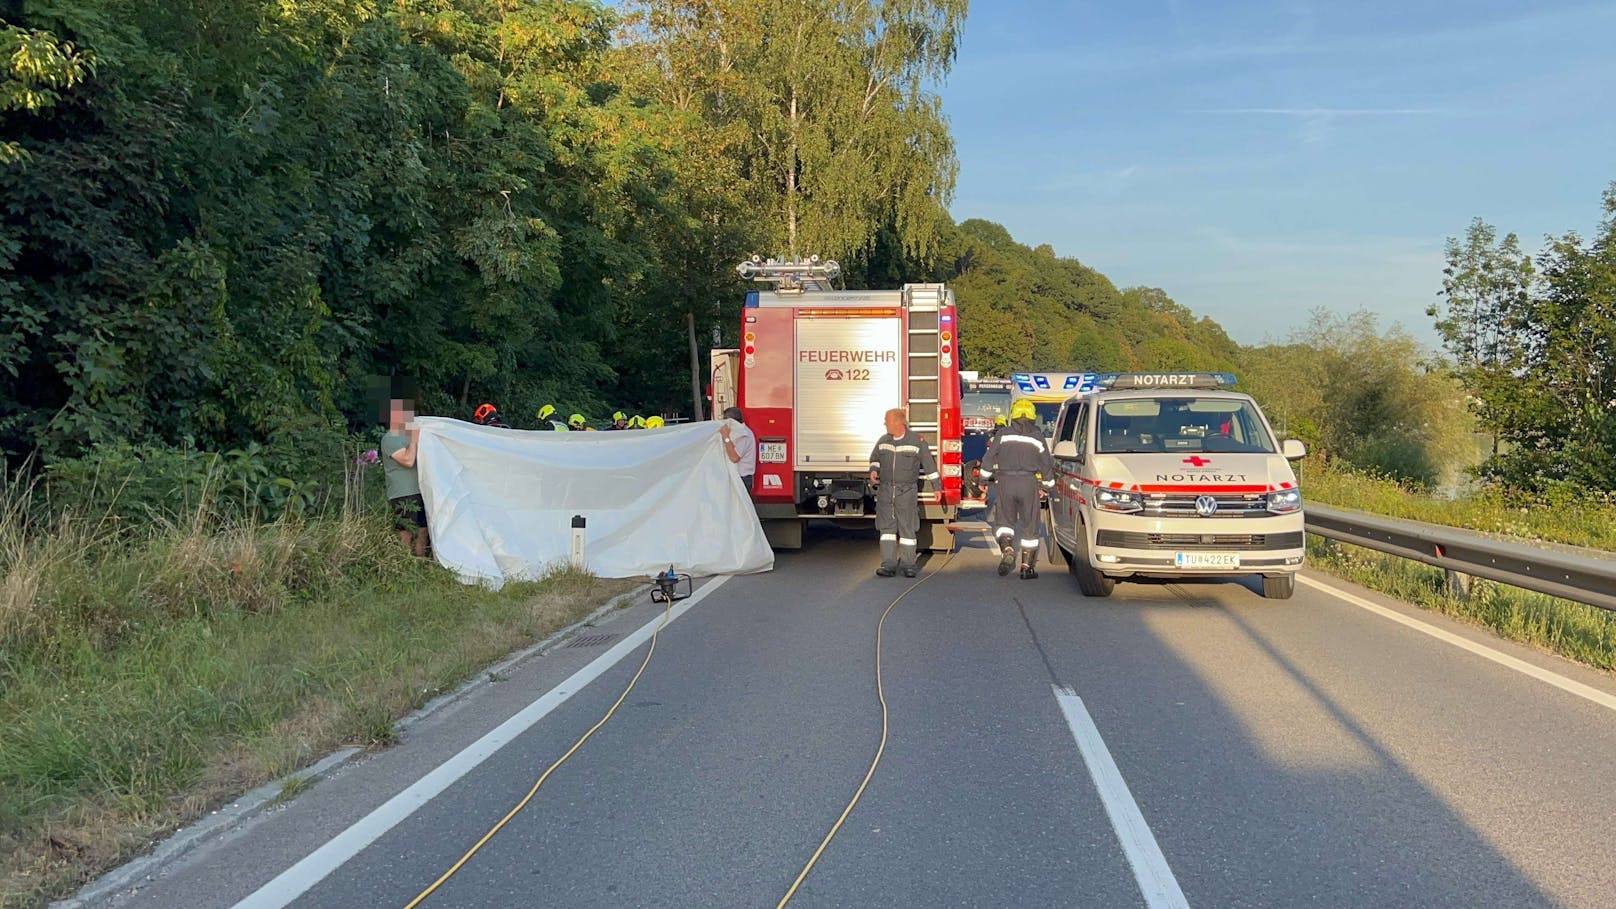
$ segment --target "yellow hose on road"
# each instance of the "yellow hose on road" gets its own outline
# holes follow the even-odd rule
[[[882,651],[885,621],[895,607],[922,584],[943,570],[952,560],[954,551],[949,554],[937,568],[919,579],[890,603],[882,613],[876,629],[876,649],[875,668],[878,700],[881,714],[881,731],[878,746],[868,769],[846,806],[817,847],[775,908],[784,909],[798,890],[856,805],[870,782],[883,756],[889,733],[889,713],[884,694],[884,683],[882,667]]]

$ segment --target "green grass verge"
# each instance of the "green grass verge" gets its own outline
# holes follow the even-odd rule
[[[145,847],[155,838],[254,786],[290,773],[340,745],[383,746],[392,743],[394,720],[514,650],[576,620],[632,585],[568,572],[496,592],[461,585],[439,567],[407,556],[380,522],[352,517],[299,524],[161,527],[138,540],[60,521],[43,533],[0,520],[0,820],[0,906],[35,906],[65,893]],[[293,779],[286,798],[308,783]]]
[[[1568,489],[1555,490],[1536,495],[1483,486],[1453,498],[1442,497],[1383,478],[1309,460],[1303,465],[1301,483],[1309,501],[1384,515],[1525,539],[1616,551],[1616,500],[1607,495]]]
[[[1476,578],[1467,597],[1449,591],[1444,572],[1432,566],[1308,535],[1309,565],[1428,609],[1491,628],[1502,637],[1535,646],[1600,669],[1616,671],[1616,613]],[[1616,550],[1616,503],[1598,496],[1564,493],[1536,499],[1487,488],[1455,499],[1435,497],[1388,480],[1308,462],[1304,469],[1303,486],[1309,499],[1340,507],[1523,539]]]

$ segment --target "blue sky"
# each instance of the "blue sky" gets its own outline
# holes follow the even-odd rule
[[[1600,217],[1600,193],[1616,176],[1616,2],[1576,2],[1244,0],[1210,3],[1187,0],[974,0],[956,66],[940,91],[957,143],[960,171],[953,214],[999,221],[1023,244],[1047,244],[1104,272],[1119,285],[1157,285],[1198,314],[1212,316],[1243,344],[1283,338],[1319,306],[1334,310],[1368,309],[1435,346],[1426,310],[1440,288],[1444,241],[1479,215],[1538,251],[1545,233],[1590,232]]]

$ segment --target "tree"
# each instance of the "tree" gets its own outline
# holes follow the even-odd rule
[[[1471,396],[1482,423],[1496,434],[1493,456],[1480,468],[1484,476],[1532,490],[1556,483],[1608,491],[1616,488],[1616,293],[1616,186],[1614,182],[1603,194],[1604,217],[1593,240],[1585,241],[1573,231],[1550,241],[1534,262],[1521,255],[1513,233],[1498,243],[1494,229],[1477,219],[1462,244],[1451,240],[1444,292],[1448,306],[1432,309],[1445,346],[1454,357],[1454,372]]]
[[[1527,312],[1512,323],[1521,346],[1520,405],[1511,410],[1512,421],[1501,428],[1501,438],[1510,445],[1488,465],[1493,474],[1531,487],[1557,481],[1602,491],[1616,491],[1616,186],[1614,182],[1603,194],[1604,216],[1593,239],[1585,242],[1574,231],[1552,241],[1538,257],[1540,283]]]
[[[1494,433],[1494,452],[1496,456],[1498,431],[1519,406],[1522,391],[1518,381],[1523,352],[1517,326],[1530,315],[1533,277],[1532,260],[1521,252],[1517,236],[1511,232],[1500,242],[1495,228],[1478,218],[1472,222],[1462,242],[1455,237],[1448,240],[1442,294],[1445,302],[1428,307],[1445,349],[1452,355],[1455,375],[1472,394],[1472,404],[1482,427]]]
[[[723,139],[753,202],[769,213],[767,241],[788,254],[811,253],[848,259],[870,253],[880,229],[892,225],[908,252],[927,253],[945,222],[956,169],[952,143],[937,98],[928,86],[944,77],[952,63],[966,4],[961,0],[641,0],[630,18],[629,38],[663,76],[662,100],[699,113]]]
[[[1422,486],[1453,482],[1469,463],[1472,444],[1460,386],[1448,372],[1431,367],[1420,344],[1398,326],[1380,332],[1375,315],[1363,309],[1343,316],[1320,309],[1313,312],[1308,326],[1295,332],[1287,345],[1248,351],[1243,379],[1257,401],[1287,422],[1293,434],[1311,442],[1327,456]]]

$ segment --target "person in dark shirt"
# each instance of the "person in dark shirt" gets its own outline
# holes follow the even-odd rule
[[[937,483],[938,471],[927,442],[909,427],[905,410],[895,407],[885,413],[886,434],[879,439],[871,453],[869,481],[876,488],[877,526],[880,537],[882,561],[875,574],[882,577],[892,577],[900,570],[906,578],[917,575],[916,553],[919,524],[918,494],[921,483]]]

